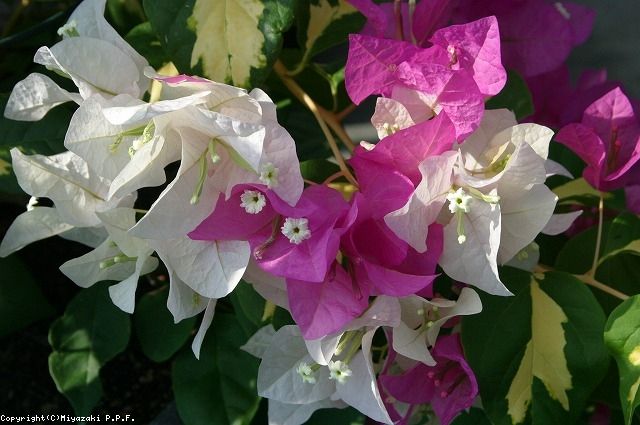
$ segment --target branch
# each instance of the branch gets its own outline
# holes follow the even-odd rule
[[[613,288],[598,281],[592,276],[588,273],[584,274],[570,274],[574,277],[581,281],[587,285],[594,287],[617,298],[621,300],[627,300],[629,296]],[[554,271],[556,270],[552,268],[541,264],[538,264],[535,270],[537,272],[541,272]]]
[[[285,85],[297,99],[301,101],[313,114],[321,128],[328,142],[334,156],[338,164],[346,179],[353,185],[357,187],[357,183],[354,177],[349,170],[343,156],[338,147],[336,142],[321,113],[320,108],[296,82],[292,78],[288,76],[286,67],[278,60],[274,66],[274,70]]]

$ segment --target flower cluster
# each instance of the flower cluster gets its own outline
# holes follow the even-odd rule
[[[35,61],[73,80],[79,93],[69,93],[43,74],[32,74],[14,88],[4,115],[17,120],[39,120],[53,107],[68,100],[78,104],[65,137],[66,152],[48,157],[11,150],[13,165],[19,184],[32,198],[27,210],[14,221],[0,247],[3,257],[37,240],[57,235],[80,242],[93,250],[62,265],[59,269],[81,288],[106,280],[117,281],[108,289],[115,305],[132,314],[138,279],[164,263],[171,281],[167,306],[176,322],[206,312],[192,346],[197,357],[218,300],[229,294],[243,277],[267,300],[289,311],[296,325],[261,328],[243,348],[261,360],[257,383],[259,395],[269,399],[270,424],[301,424],[317,409],[350,405],[379,423],[406,424],[419,416],[434,414],[445,425],[474,403],[479,389],[461,347],[457,318],[482,311],[476,288],[499,297],[512,295],[500,278],[498,266],[507,264],[529,270],[537,263],[535,239],[540,232],[555,234],[565,231],[580,213],[554,214],[557,197],[544,183],[553,174],[571,175],[548,157],[553,130],[535,123],[519,123],[507,109],[485,110],[485,101],[500,92],[508,79],[503,63],[532,82],[538,117],[552,127],[564,126],[556,137],[588,163],[584,179],[601,191],[629,187],[638,175],[640,128],[629,101],[617,87],[600,97],[605,81],[594,83],[565,110],[585,110],[580,124],[543,107],[557,107],[544,89],[573,46],[585,40],[591,28],[592,14],[578,5],[531,0],[475,2],[470,0],[456,7],[445,1],[376,4],[369,0],[350,0],[369,20],[360,34],[351,34],[345,73],[347,92],[356,105],[372,95],[378,95],[371,122],[380,140],[374,144],[361,142],[348,161],[358,186],[340,191],[331,184],[303,183],[294,140],[277,121],[275,105],[262,89],[244,90],[198,77],[159,75],[102,18],[105,1],[85,0],[60,30],[61,42],[38,51]],[[140,196],[161,185],[163,189],[146,210]],[[52,207],[38,206],[39,198],[51,199]],[[434,284],[441,272],[451,279]],[[517,40],[505,46],[500,38]]]

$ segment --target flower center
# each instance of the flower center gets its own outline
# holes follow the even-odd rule
[[[257,191],[245,190],[240,198],[241,202],[240,206],[244,208],[245,211],[250,214],[256,214],[260,213],[266,204],[266,200],[265,196],[261,193]]]
[[[349,367],[347,363],[339,360],[337,361],[330,361],[328,365],[330,373],[329,379],[337,381],[340,384],[344,384],[348,377],[352,376],[352,371]]]
[[[279,169],[271,163],[266,163],[268,164],[263,165],[260,173],[259,180],[266,185],[270,189],[278,185],[278,175]]]
[[[77,24],[75,20],[71,20],[57,30],[57,34],[60,36],[75,37],[79,37],[80,35],[77,30]]]
[[[284,236],[288,238],[291,243],[295,244],[299,244],[303,241],[311,237],[311,232],[308,227],[308,219],[304,218],[286,218],[282,227],[281,226],[281,231]]]

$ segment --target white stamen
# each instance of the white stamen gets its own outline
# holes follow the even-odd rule
[[[138,150],[153,139],[155,132],[155,123],[151,120],[145,127],[142,132],[141,136],[134,139],[132,144],[129,148],[128,152],[129,152],[130,157],[133,157]]]
[[[281,226],[281,231],[284,236],[288,238],[291,243],[295,244],[299,244],[303,241],[311,237],[311,232],[308,227],[308,219],[304,218],[286,218],[282,227]]]
[[[252,214],[256,214],[260,213],[266,204],[266,200],[265,196],[261,193],[257,191],[245,190],[240,198],[241,202],[240,206],[244,208],[247,213]]]
[[[270,189],[278,185],[278,169],[272,163],[268,163],[263,166],[259,178],[260,181],[267,185]]]
[[[32,196],[29,200],[27,205],[26,207],[27,211],[31,211],[35,209],[35,208],[38,204],[38,198]]]
[[[397,124],[390,124],[386,122],[382,125],[383,129],[387,135],[388,136],[395,134],[396,132],[400,130],[399,125]]]
[[[455,213],[459,212],[468,213],[470,210],[470,203],[473,198],[466,193],[462,188],[458,188],[455,192],[451,192],[447,194],[446,198],[449,202],[449,209],[451,213]]]
[[[313,369],[305,362],[301,362],[298,366],[297,368],[297,372],[305,383],[314,384],[316,383],[316,378],[315,378]]]
[[[348,377],[352,376],[352,371],[347,364],[341,361],[330,361],[328,365],[330,372],[329,378],[336,381],[341,384],[345,383]]]
[[[458,236],[458,243],[461,244],[465,243],[466,239],[466,236],[462,234]]]

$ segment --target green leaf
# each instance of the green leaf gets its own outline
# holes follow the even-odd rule
[[[0,258],[0,270],[2,270],[2,278],[0,282],[0,338],[19,330],[34,322],[53,315],[54,310],[46,299],[29,271],[18,257],[14,255],[7,258]]]
[[[316,411],[306,423],[306,425],[325,425],[329,424],[340,425],[362,425],[365,423],[366,417],[356,410],[350,407],[343,409],[323,409]]]
[[[483,410],[475,407],[471,407],[468,412],[464,411],[459,415],[455,418],[451,425],[492,425],[490,421]]]
[[[165,63],[170,62],[157,35],[153,30],[150,22],[144,22],[134,27],[125,37],[127,42],[139,53],[146,58],[151,66],[156,69],[161,68]]]
[[[221,1],[199,0],[173,0],[159,3],[152,0],[144,0],[144,6],[152,26],[159,36],[170,58],[181,72],[194,73],[218,81],[244,87],[254,87],[265,79],[280,52],[283,32],[289,27],[293,19],[293,0],[231,0]]]
[[[620,398],[626,424],[631,425],[635,408],[640,404],[640,294],[625,301],[612,312],[606,323],[604,337],[607,348],[617,363],[620,376],[619,388]]]
[[[634,294],[640,292],[640,257],[623,251],[611,256],[607,254],[621,244],[619,236],[608,237],[614,226],[613,221],[605,221],[603,225],[602,237],[603,241],[601,255],[609,257],[600,263],[596,270],[595,279],[626,294]],[[576,274],[586,273],[592,265],[596,242],[597,228],[592,227],[570,239],[563,247],[558,255],[555,265],[556,269]],[[610,313],[619,304],[620,300],[595,288],[593,292],[606,313]],[[624,215],[616,222],[617,234],[624,229],[628,229]]]
[[[158,290],[148,293],[141,297],[134,314],[134,323],[139,342],[145,355],[155,362],[162,362],[167,360],[175,354],[187,341],[190,337],[196,321],[195,317],[186,319],[174,324],[173,318],[167,307],[168,288],[164,287]]]
[[[69,122],[74,110],[72,105],[65,104],[54,108],[40,121],[32,122],[24,122],[11,120],[4,117],[0,117],[0,156],[0,192],[15,194],[22,194],[23,192],[19,186],[11,167],[11,156],[9,152],[12,147],[19,147],[23,153],[49,155],[64,152],[64,139]],[[8,99],[8,95],[1,95],[0,100],[0,110],[4,111]]]
[[[253,288],[253,286],[243,281],[242,280],[230,295],[230,297],[239,324],[248,335],[252,335],[260,328],[264,325],[262,318],[265,310],[265,301]]]
[[[313,56],[331,47],[347,41],[348,34],[359,32],[366,19],[350,4],[345,0],[300,0],[297,4],[296,13],[298,42],[304,52],[300,66],[304,66]]]
[[[606,260],[616,255],[623,253],[631,253],[636,255],[640,255],[640,218],[634,214],[628,213],[623,213],[614,219],[610,229],[599,260],[600,265]]]
[[[128,343],[130,332],[130,322],[127,314],[115,307],[110,298],[106,284],[97,284],[90,288],[82,290],[68,305],[63,316],[52,323],[49,333],[49,342],[54,350],[49,357],[49,370],[58,390],[69,399],[77,415],[87,415],[98,402],[102,394],[102,388],[99,377],[100,367],[125,349]]]
[[[301,172],[304,179],[319,183],[321,183],[331,176],[340,171],[340,167],[336,164],[323,159],[312,159],[300,163]]]
[[[140,3],[138,0],[107,0],[107,6],[108,16],[120,33],[128,31],[145,19],[144,12]]]
[[[534,113],[534,108],[531,94],[523,78],[514,71],[508,71],[507,81],[505,86],[500,93],[488,100],[486,104],[487,109],[493,109],[506,108],[514,112],[518,121]]]
[[[481,293],[484,310],[480,314],[463,318],[462,327],[462,338],[466,356],[477,377],[481,395],[487,416],[497,425],[528,423],[532,424],[575,423],[579,418],[591,393],[606,373],[608,360],[601,335],[605,319],[602,310],[587,287],[575,278],[565,273],[553,272],[535,276],[519,270],[504,268],[501,273],[503,280],[515,295],[511,297],[497,297]]]
[[[273,315],[272,320],[272,324],[277,331],[282,327],[288,325],[294,325],[296,324],[288,310],[280,307],[277,307]]]
[[[200,355],[200,360],[197,360],[189,349],[184,349],[177,357],[172,369],[173,385],[177,408],[180,416],[185,423],[191,425],[242,425],[249,424],[258,408],[260,399],[257,395],[256,383],[259,360],[239,349],[251,337],[238,323],[234,315],[222,312],[218,312],[204,341]]]
[[[331,151],[324,135],[312,113],[305,108],[296,101],[285,108],[278,110],[278,120],[282,126],[286,128],[296,142],[296,148],[300,161],[304,161],[316,158],[326,158],[331,155]]]
[[[181,72],[186,73],[198,73],[196,72],[191,72],[191,53],[196,39],[196,35],[194,31],[188,27],[187,21],[193,12],[193,7],[196,0],[168,0],[159,2],[154,0],[144,0],[143,3],[144,10],[154,31],[157,33],[166,54]]]

